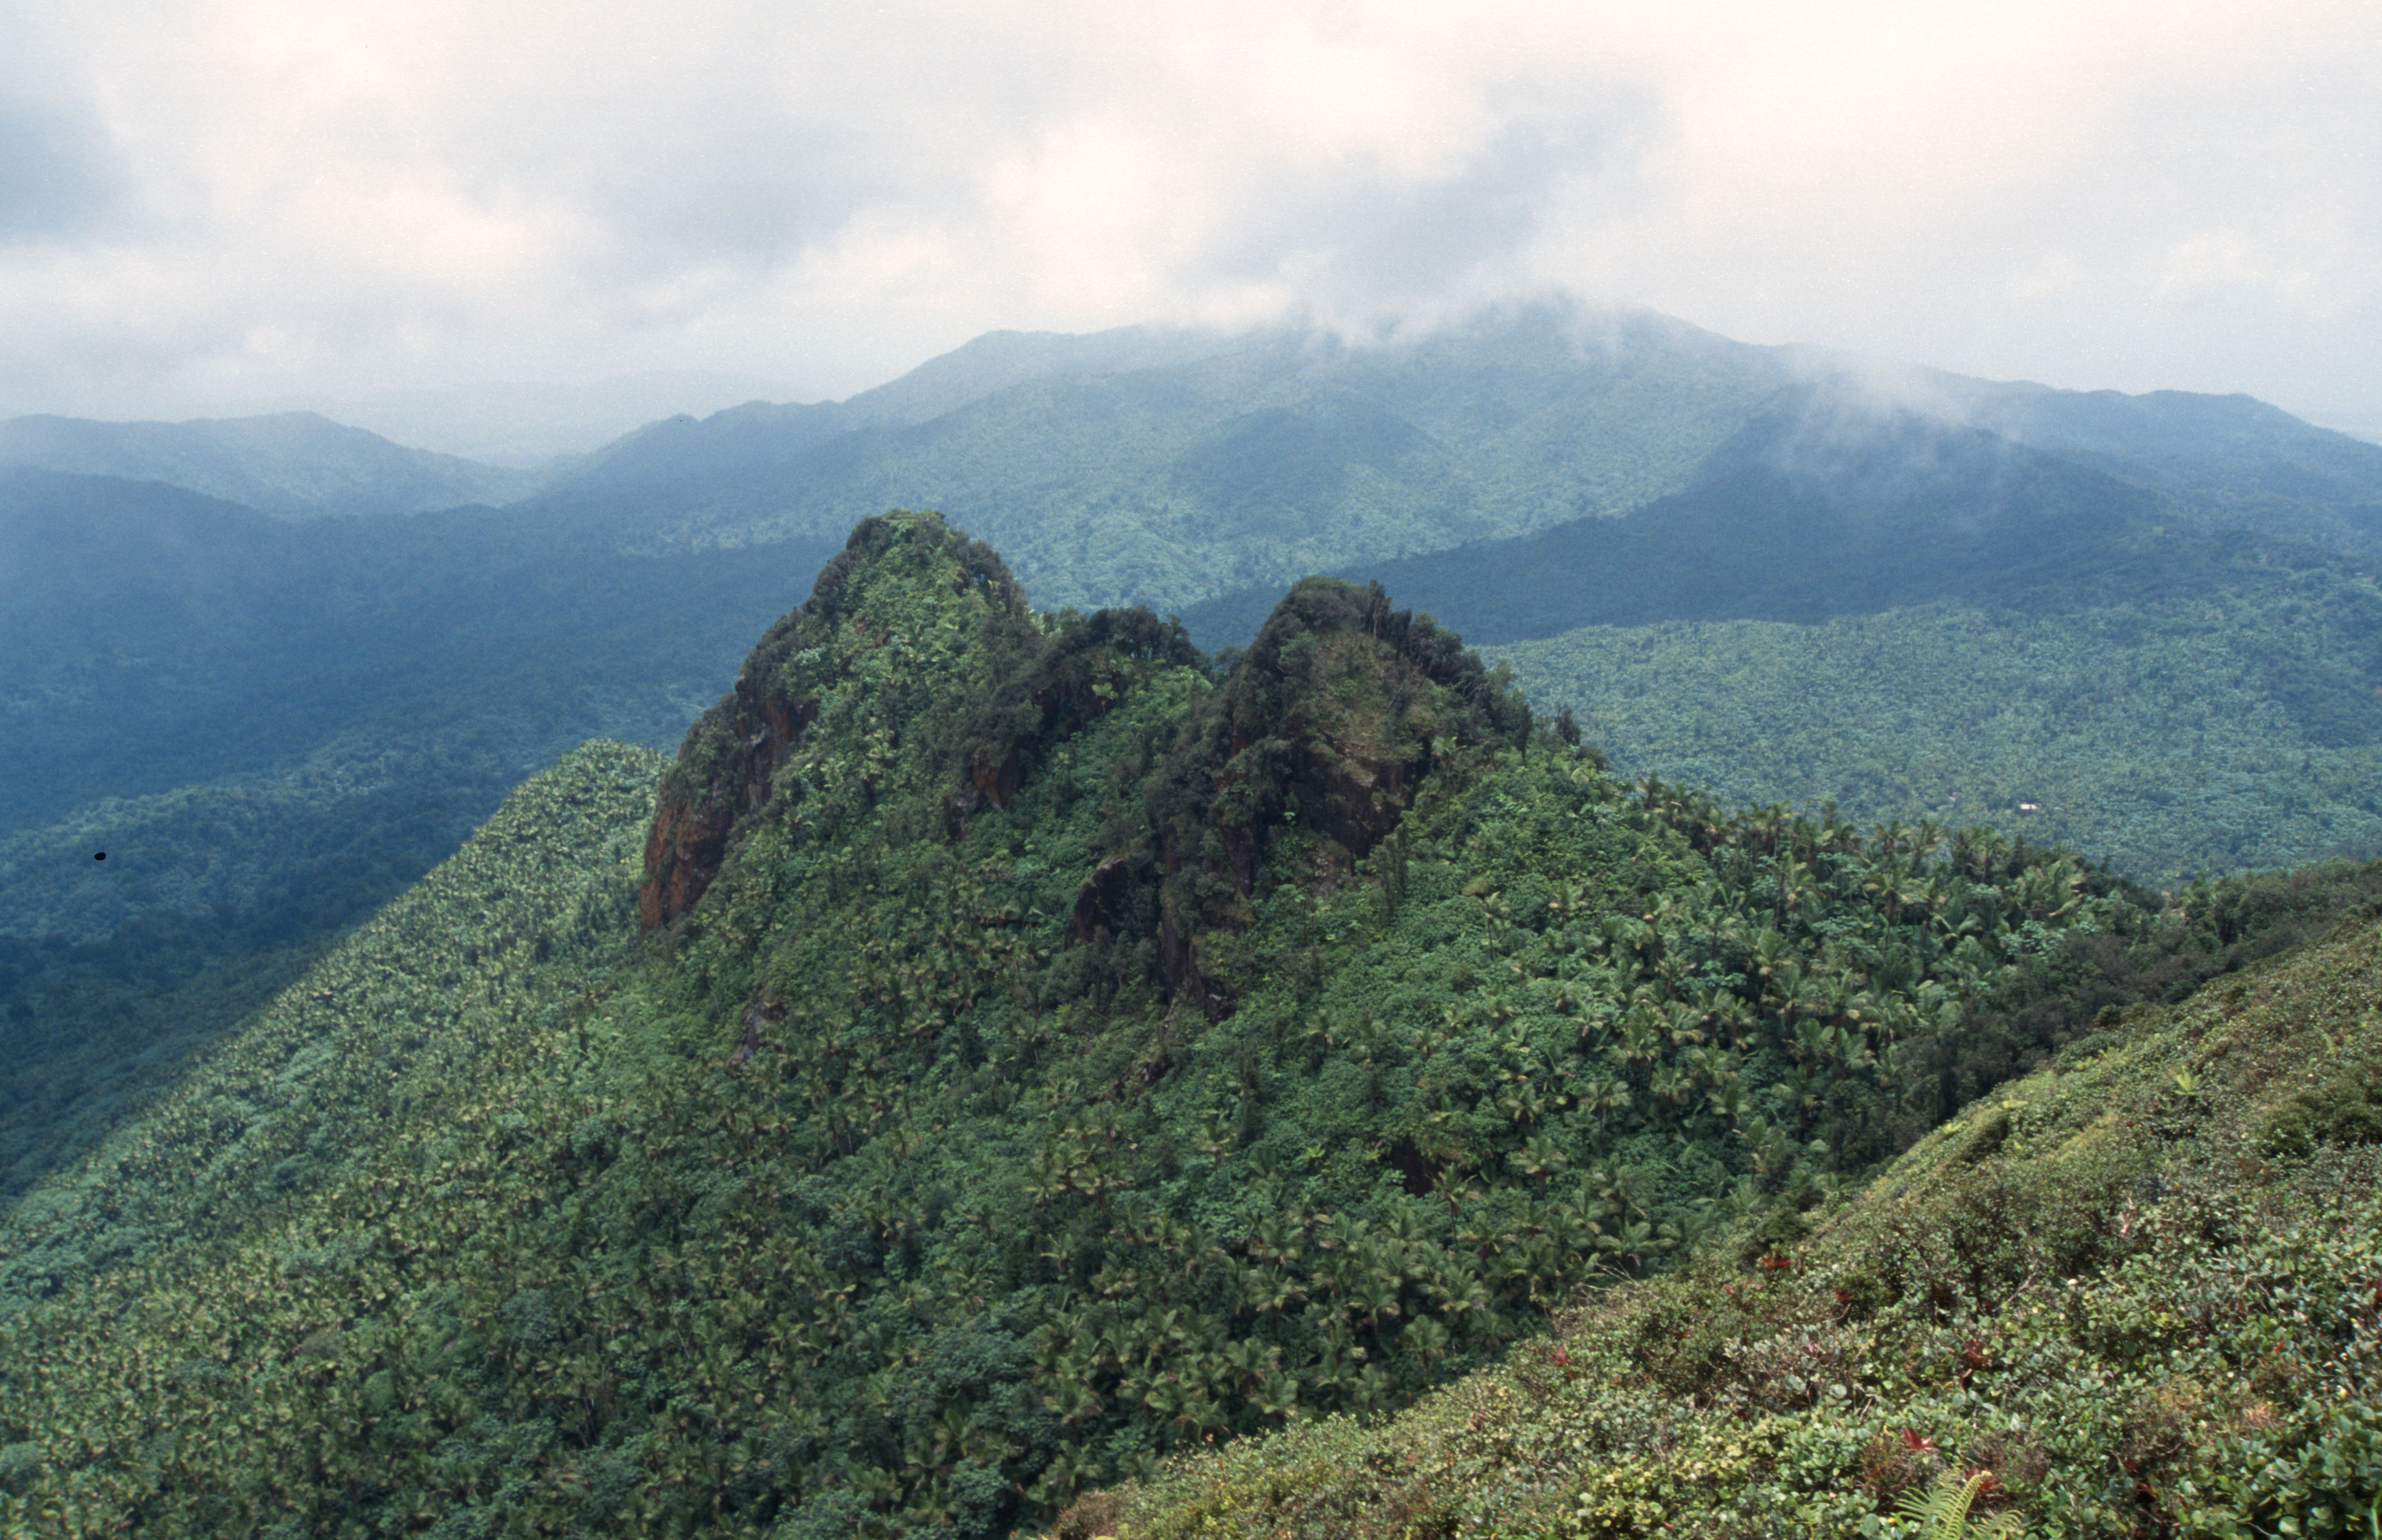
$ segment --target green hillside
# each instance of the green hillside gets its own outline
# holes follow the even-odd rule
[[[2250,397],[2072,392],[1964,378],[1811,349],[1747,346],[1658,314],[1548,304],[1492,312],[1430,332],[1357,340],[1303,327],[1230,335],[1126,330],[1078,337],[994,334],[847,402],[747,408],[650,426],[537,499],[616,532],[625,550],[731,544],[785,536],[830,537],[890,506],[938,506],[995,543],[1039,605],[1145,604],[1165,614],[1247,588],[1253,611],[1231,642],[1246,640],[1283,586],[1300,576],[1529,535],[1574,520],[1627,515],[1710,480],[1737,461],[1741,434],[1783,410],[1823,418],[1805,446],[1881,423],[1917,422],[2124,487],[2169,527],[2301,541],[2367,564],[2382,554],[2382,447],[2310,425]],[[1903,458],[1837,469],[1889,482],[1946,470],[1922,443]],[[1593,569],[1506,566],[1492,581],[1594,583]],[[1401,594],[1411,585],[1368,569]],[[1744,556],[1742,538],[1713,554]]]
[[[1618,519],[1582,519],[1525,537],[1343,569],[1381,582],[1507,661],[1541,712],[1568,711],[1622,768],[1679,776],[1735,801],[1836,805],[1856,821],[1957,819],[2071,846],[2140,880],[2157,882],[2382,851],[2382,598],[2370,571],[2338,555],[2254,535],[2174,528],[2160,495],[1992,436],[1903,419],[1847,418],[1816,396],[1747,430],[1696,486]],[[1263,616],[1251,591],[1193,607],[1185,624],[1209,645],[1244,640]]]
[[[517,783],[590,736],[673,745],[763,626],[796,598],[829,544],[636,559],[596,549],[564,524],[485,510],[292,524],[161,484],[0,471],[0,569],[15,579],[0,621],[7,688],[0,692],[0,1027],[10,1051],[0,1067],[0,1203],[80,1155],[273,989],[455,849]]]
[[[1185,1461],[1148,1483],[1085,1498],[1056,1524],[1059,1536],[1402,1536],[1979,1534],[2004,1523],[2035,1535],[2366,1535],[2382,1511],[2382,908],[2369,904],[2326,940],[2204,989],[2183,1005],[2118,1011],[2041,1070],[1969,1106],[1854,1194],[1742,1225],[1666,1277],[1617,1287],[1570,1311],[1504,1362],[1381,1422],[1332,1419]],[[1966,1524],[1897,1522],[1909,1504],[1941,1498],[1947,1486],[1971,1499]]]
[[[1836,803],[1848,818],[1974,823],[2090,852],[2139,880],[2167,885],[2198,874],[2261,870],[2382,850],[2382,695],[2360,684],[2381,675],[2382,601],[2368,584],[2268,567],[2257,581],[2192,598],[2044,612],[1943,605],[1841,617],[1812,625],[1750,620],[1589,628],[1490,650],[1543,710],[1567,709],[1623,771],[1671,775],[1735,802]]]
[[[420,454],[307,415],[206,423],[110,424],[25,418],[0,426],[0,1022],[14,1051],[0,1073],[0,1201],[80,1155],[272,989],[448,852],[516,782],[590,735],[667,747],[856,519],[893,505],[939,504],[996,541],[1038,604],[1179,606],[1201,645],[1246,644],[1294,578],[1320,568],[1372,580],[1478,643],[1541,641],[1582,627],[1757,619],[1810,622],[1930,605],[2074,612],[2017,640],[2049,673],[2018,678],[1958,657],[1974,626],[1906,613],[1932,707],[1828,634],[1751,629],[1728,667],[1659,632],[1639,652],[1598,635],[1516,657],[1543,715],[1567,704],[1625,768],[1684,772],[1737,798],[1837,802],[1855,820],[1971,816],[2066,842],[2143,880],[2375,850],[2369,754],[2382,738],[2382,662],[2363,561],[2382,544],[2382,452],[2243,398],[2069,393],[1924,373],[1891,405],[1872,361],[1737,344],[1663,317],[1545,307],[1490,313],[1432,334],[1353,341],[1307,330],[988,336],[848,402],[745,408],[649,424],[522,504],[414,514],[402,510],[525,491],[520,477]],[[1983,714],[2013,733],[1953,775],[1942,764]],[[2332,592],[2272,604],[2274,568],[2307,591],[2328,562]],[[2027,825],[2008,811],[2026,800],[2057,813]]]
[[[1441,629],[1339,581],[1300,583],[1245,654],[1218,669],[1148,612],[1035,614],[996,555],[929,515],[867,520],[662,774],[635,750],[591,746],[523,786],[455,858],[322,961],[140,1120],[17,1205],[0,1239],[0,1526],[33,1534],[1008,1534],[1178,1454],[1338,1414],[1387,1415],[1467,1372],[1528,1363],[1547,1320],[1600,1281],[1704,1269],[1761,1236],[1792,1249],[1873,1167],[2008,1077],[2131,1042],[2122,1012],[2319,934],[2382,892],[2382,868],[2342,867],[2155,898],[2057,850],[1971,833],[1734,812],[1657,780],[1617,780]],[[2345,1167],[2328,1143],[2369,1137],[2321,1076],[2305,1117],[2255,1147],[2284,1177]],[[2296,1408],[2314,1366],[2278,1370],[2269,1400]],[[2056,1205],[2020,1222],[2054,1237],[2093,1227]],[[2182,1063],[2220,1101],[2230,1071],[2208,1052]]]

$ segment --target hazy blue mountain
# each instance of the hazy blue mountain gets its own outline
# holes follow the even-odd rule
[[[1707,481],[1739,434],[1819,388],[1846,421],[1909,414],[2007,438],[2153,494],[2167,523],[2253,530],[2370,558],[2382,545],[2382,448],[2309,425],[2254,400],[2166,393],[2136,397],[1981,381],[1806,348],[1749,347],[1652,313],[1599,314],[1549,306],[1502,313],[1423,336],[1364,344],[1298,327],[1230,335],[1130,330],[1077,337],[995,333],[849,402],[742,408],[648,425],[542,493],[634,550],[722,544],[803,532],[823,537],[886,507],[938,507],[988,532],[1040,602],[1086,605],[1131,601],[1181,608],[1237,587],[1271,589],[1304,571],[1417,555],[1630,512]]]
[[[392,440],[486,463],[547,474],[585,458],[644,425],[683,413],[711,414],[748,401],[786,398],[784,383],[768,377],[722,370],[648,370],[590,381],[481,381],[349,395],[308,404],[338,421],[358,424]]]
[[[32,1095],[46,1111],[0,1138],[0,1198],[75,1152],[328,943],[445,858],[516,783],[589,737],[669,745],[728,681],[752,633],[797,598],[832,546],[817,542],[632,556],[577,537],[564,520],[484,509],[294,523],[155,483],[0,470],[0,1037],[12,1055],[0,1107]],[[79,1064],[70,1074],[45,1068],[58,1055]]]
[[[551,517],[483,509],[296,524],[153,483],[0,471],[0,576],[14,598],[0,613],[0,654],[9,661],[0,722],[0,827],[21,825],[107,797],[140,797],[298,762],[347,733],[419,743],[448,735],[485,746],[519,739],[525,760],[502,752],[499,788],[593,730],[660,742],[674,739],[691,711],[715,695],[755,615],[773,612],[830,546],[821,544],[656,556],[621,556]],[[629,700],[673,703],[631,730]]]
[[[535,475],[400,446],[360,428],[343,426],[310,411],[180,422],[108,422],[49,416],[26,416],[0,422],[0,466],[162,483],[287,519],[413,512],[470,504],[499,504],[527,495],[538,484]]]
[[[1412,556],[1342,565],[1339,575],[1378,581],[1483,644],[1545,637],[1577,626],[1748,618],[1808,621],[1945,598],[1996,599],[2054,586],[2059,602],[2081,602],[2110,585],[2155,581],[2136,565],[2155,558],[2157,499],[2139,487],[1974,428],[1953,428],[1914,414],[1849,410],[1827,389],[1797,386],[1779,395],[1704,461],[1693,484],[1618,518],[1580,518],[1529,534]],[[1243,644],[1270,608],[1258,587],[1194,605],[1185,615],[1195,638],[1209,647]]]
[[[728,447],[726,464],[658,492],[647,478],[622,486],[584,475],[538,499],[612,528],[629,546],[730,544],[765,536],[834,532],[889,506],[940,507],[998,541],[1039,602],[1089,605],[1132,599],[1175,607],[1240,583],[1273,583],[1358,556],[1426,551],[1595,514],[1617,514],[1686,484],[1698,465],[1791,376],[1783,359],[1656,316],[1589,317],[1539,309],[1410,342],[1361,346],[1315,332],[1281,330],[1227,337],[991,338],[889,386],[836,409],[748,408],[657,435],[692,447],[710,436]],[[636,441],[623,454],[640,463],[660,451]]]
[[[2020,442],[2120,476],[2158,492],[2167,512],[2204,527],[2243,527],[2308,542],[2369,560],[2382,556],[2382,446],[2308,423],[2253,397],[2164,391],[2131,397],[2116,392],[2063,392],[2032,385],[1995,385],[1946,377],[1947,390],[1968,409],[1973,422]]]
[[[2178,527],[2168,494],[1972,426],[1856,406],[1823,385],[1787,391],[1706,461],[1694,485],[1618,519],[1580,519],[1529,535],[1337,569],[1342,577],[1376,581],[1512,665],[1538,709],[1567,712],[1621,768],[1683,779],[1737,801],[1836,802],[1849,817],[1978,821],[2071,843],[2143,881],[2382,850],[2382,593],[2355,558],[2241,528]],[[1184,617],[1194,639],[1209,648],[1247,643],[1271,605],[1255,587],[1190,607]]]
[[[743,477],[785,468],[811,448],[839,435],[871,427],[899,427],[929,421],[1013,385],[1048,379],[1108,374],[1194,361],[1232,348],[1237,340],[1229,334],[1135,327],[1082,336],[1050,333],[996,332],[976,339],[884,385],[841,402],[779,404],[755,400],[704,416],[680,414],[650,422],[584,458],[550,483],[554,498]]]

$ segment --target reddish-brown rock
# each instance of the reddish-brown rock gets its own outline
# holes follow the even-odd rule
[[[688,912],[719,871],[737,825],[768,803],[776,772],[817,714],[817,699],[791,703],[770,697],[749,670],[728,699],[716,707],[695,731],[732,743],[725,761],[697,785],[693,776],[673,776],[666,782],[648,837],[639,902],[642,927],[653,930]]]

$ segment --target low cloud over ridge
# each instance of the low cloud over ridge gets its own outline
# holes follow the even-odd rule
[[[1551,291],[1657,308],[1753,342],[1802,341],[2068,385],[2249,391],[2319,419],[2381,420],[2382,129],[2374,7],[2341,0],[2277,15],[2239,5],[2016,6],[1967,14],[1886,5],[1441,7],[1224,5],[1145,13],[1099,6],[754,6],[482,7],[225,0],[165,10],[115,0],[63,14],[14,6],[0,97],[0,341],[15,363],[0,412],[207,416],[477,381],[709,368],[770,377],[796,396],[844,396],[992,327],[1085,330],[1134,322],[1243,324],[1295,313],[1359,330]]]

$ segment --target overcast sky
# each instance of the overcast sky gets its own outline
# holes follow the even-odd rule
[[[1664,311],[1745,341],[1812,343],[2066,386],[2251,392],[2313,419],[2382,433],[2382,4],[2124,3],[1352,5],[1206,0],[1197,6],[482,0],[95,0],[0,4],[0,412],[206,416],[492,380],[590,381],[641,370],[718,370],[780,382],[791,398],[848,396],[986,330],[1308,317],[1360,328],[1553,291]]]

